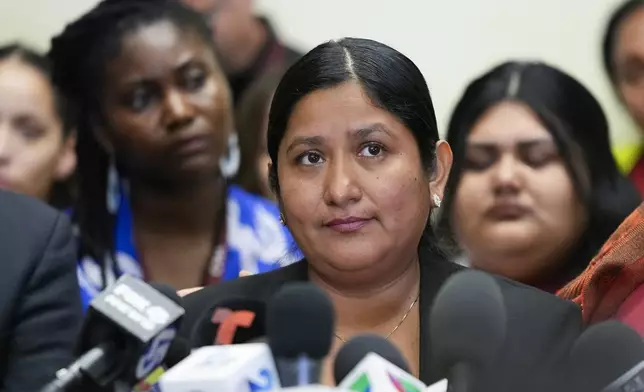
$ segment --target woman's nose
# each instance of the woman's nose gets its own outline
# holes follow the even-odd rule
[[[176,131],[191,124],[195,116],[195,111],[193,106],[186,95],[180,91],[172,90],[167,93],[165,100],[165,113],[167,130]]]
[[[521,163],[516,160],[513,156],[507,155],[500,159],[493,169],[493,185],[496,192],[517,191],[520,187],[520,183],[519,179],[520,175],[520,167]]]
[[[325,187],[324,196],[325,202],[329,205],[333,205],[343,207],[353,202],[360,200],[362,193],[355,177],[354,169],[348,159],[344,158],[340,158],[327,162],[327,170],[325,174]]]

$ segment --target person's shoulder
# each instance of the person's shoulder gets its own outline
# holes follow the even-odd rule
[[[526,368],[541,368],[545,371],[559,371],[557,364],[561,364],[565,360],[572,345],[583,329],[583,323],[581,309],[574,303],[533,287],[502,277],[494,276],[501,290],[503,296],[507,314],[506,344],[508,361],[521,364]]]
[[[571,301],[556,296],[552,294],[534,287],[500,276],[492,275],[496,280],[500,287],[506,301],[506,306],[510,310],[521,309],[530,311],[532,313],[547,313],[555,317],[559,315],[571,316],[581,323],[581,311],[578,305]]]
[[[35,220],[42,222],[49,220],[55,220],[60,214],[60,212],[42,201],[33,197],[15,193],[8,191],[0,190],[0,220],[8,219]]]
[[[237,299],[241,298],[266,301],[286,283],[307,280],[306,261],[300,261],[288,266],[265,273],[247,276],[205,287],[200,290],[191,293],[183,297],[183,305],[186,312],[181,328],[181,334],[188,338],[193,327],[203,312],[222,302],[233,298]]]
[[[58,210],[35,198],[6,191],[0,191],[0,227],[0,242],[6,246],[0,245],[0,249],[7,246],[28,243],[30,248],[37,248],[40,243],[44,244],[50,240],[54,234],[60,234],[55,237],[71,237],[71,224],[68,218]]]

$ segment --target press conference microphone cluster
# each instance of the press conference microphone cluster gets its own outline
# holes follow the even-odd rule
[[[431,311],[429,329],[420,333],[428,333],[431,340],[432,350],[432,357],[424,360],[430,360],[444,378],[427,387],[422,382],[411,375],[407,362],[393,345],[382,337],[371,335],[358,336],[343,346],[336,357],[334,368],[334,378],[340,387],[358,391],[385,392],[401,391],[454,392],[472,392],[476,381],[476,375],[495,360],[505,340],[506,326],[506,312],[500,289],[492,277],[482,272],[468,270],[456,274],[446,281],[438,293]]]
[[[231,299],[208,310],[193,331],[192,342],[195,347],[203,346],[161,377],[159,387],[162,392],[227,391],[246,392],[319,388],[322,359],[328,355],[333,340],[334,314],[330,300],[320,289],[309,283],[296,283],[284,286],[268,303],[240,298]],[[442,392],[448,389],[455,392],[471,392],[477,373],[495,359],[505,339],[506,318],[504,302],[497,284],[489,275],[474,271],[465,271],[455,275],[446,282],[437,295],[431,314],[428,330],[420,333],[430,335],[433,350],[431,362],[442,371],[444,379],[428,387],[411,375],[408,364],[392,344],[381,337],[370,335],[355,337],[341,349],[336,358],[334,373],[339,389],[384,392],[400,390]]]
[[[197,324],[192,334],[192,343],[197,349],[186,359],[167,371],[160,379],[159,388],[162,392],[217,391],[253,392],[258,391],[317,389],[325,388],[314,384],[319,384],[322,359],[328,355],[332,343],[334,326],[334,311],[330,300],[319,288],[307,283],[293,283],[282,288],[266,305],[262,302],[238,298],[230,299],[209,309]]]
[[[56,379],[43,388],[42,392],[58,392],[91,391],[99,388],[109,388],[116,391],[130,391],[134,385],[143,380],[162,363],[174,340],[184,312],[180,299],[171,287],[158,284],[149,285],[133,277],[124,275],[98,295],[90,304],[81,333],[77,348],[78,359],[65,369],[61,369],[56,375]],[[171,353],[176,356],[176,351],[185,352],[180,346]]]
[[[627,326],[617,321],[608,321],[590,327],[578,338],[570,353],[569,386],[569,391],[598,392],[644,392],[644,342],[639,334]]]

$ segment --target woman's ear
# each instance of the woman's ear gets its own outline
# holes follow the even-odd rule
[[[440,140],[436,144],[436,161],[429,186],[432,197],[437,196],[439,200],[443,200],[445,189],[451,168],[452,167],[453,157],[452,151],[450,145],[445,141]]]
[[[279,183],[277,177],[277,170],[274,169],[272,161],[268,161],[268,180],[270,189],[273,193],[275,196],[276,200],[280,201],[279,187]]]

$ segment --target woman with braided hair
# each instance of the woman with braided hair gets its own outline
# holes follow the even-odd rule
[[[210,284],[238,277],[242,270],[252,273],[266,272],[297,258],[288,255],[293,243],[287,229],[280,223],[277,205],[226,183],[237,171],[240,157],[232,116],[230,91],[213,49],[210,29],[199,15],[175,1],[153,0],[105,0],[65,28],[61,34],[53,39],[49,56],[53,63],[53,82],[77,108],[79,201],[72,216],[79,229],[81,244],[78,271],[85,306],[104,287],[121,274],[130,274],[147,280],[167,283],[178,289]]]

